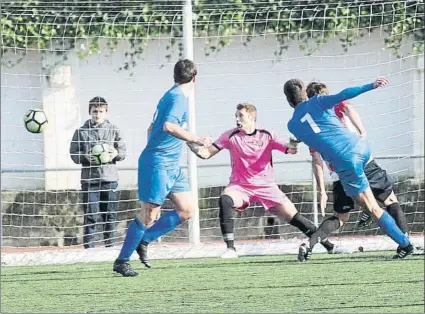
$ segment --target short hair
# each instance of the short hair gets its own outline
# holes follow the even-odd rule
[[[326,84],[314,81],[308,84],[306,89],[308,98],[310,98],[316,95],[323,94],[327,95],[329,92],[328,88]]]
[[[89,102],[89,114],[94,106],[96,108],[102,107],[106,107],[106,111],[108,109],[108,105],[106,101],[103,97],[95,96],[97,97],[92,98]]]
[[[290,106],[294,108],[300,103],[304,101],[306,97],[305,86],[302,80],[298,79],[292,79],[287,81],[284,85],[284,93]]]
[[[190,83],[197,74],[197,71],[196,66],[194,62],[188,59],[183,59],[185,60],[180,60],[175,64],[174,69],[174,82],[180,84]]]
[[[257,119],[257,111],[256,107],[252,104],[246,103],[241,103],[237,105],[237,110],[240,110],[245,109],[247,113],[248,113],[253,116],[254,116],[255,120]]]

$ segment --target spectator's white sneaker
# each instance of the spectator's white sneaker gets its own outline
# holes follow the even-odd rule
[[[229,248],[219,257],[224,258],[238,258],[238,256],[235,250],[236,249]]]

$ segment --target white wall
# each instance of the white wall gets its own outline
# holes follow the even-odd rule
[[[279,62],[273,62],[273,54],[276,44],[274,37],[258,38],[246,47],[237,41],[215,55],[205,57],[203,40],[195,42],[195,56],[199,73],[196,92],[197,122],[198,133],[217,137],[225,130],[234,126],[234,113],[237,103],[246,101],[254,103],[259,111],[259,124],[277,132],[288,135],[286,124],[293,110],[288,106],[282,91],[282,86],[287,79],[298,77],[306,81],[318,79],[329,84],[331,91],[336,92],[345,87],[367,83],[380,75],[389,75],[391,82],[390,87],[360,96],[354,101],[364,121],[375,156],[382,156],[418,153],[418,143],[423,143],[423,91],[417,86],[423,86],[423,73],[419,73],[416,57],[397,58],[383,48],[383,39],[377,34],[365,37],[345,54],[337,42],[326,44],[318,51],[308,57],[298,51],[297,44],[292,45]],[[127,168],[136,168],[138,157],[146,142],[146,131],[159,98],[172,84],[172,69],[177,56],[173,57],[171,63],[165,63],[166,41],[152,40],[132,76],[126,71],[120,72],[115,70],[124,63],[123,46],[111,56],[106,53],[84,59],[71,58],[58,72],[67,74],[71,85],[52,85],[43,81],[40,75],[39,56],[32,54],[12,70],[2,71],[2,169],[12,167],[27,168],[27,164],[43,165],[42,153],[22,156],[16,153],[10,140],[18,134],[28,150],[35,151],[35,137],[23,130],[20,119],[26,108],[32,107],[42,101],[49,111],[51,121],[57,120],[55,132],[60,132],[55,141],[46,143],[47,147],[54,145],[54,152],[47,163],[48,167],[74,168],[66,152],[74,129],[88,119],[88,100],[95,96],[102,96],[109,102],[109,119],[121,128],[128,150],[128,158],[118,165]],[[311,179],[310,166],[306,163],[279,164],[279,161],[309,160],[308,150],[304,147],[298,156],[275,155],[277,177],[279,182],[307,181]],[[229,174],[229,167],[205,167],[216,164],[228,163],[228,153],[221,153],[211,160],[199,162],[199,182],[201,186],[226,184]],[[48,188],[79,188],[78,171],[60,171],[49,177]],[[390,172],[400,175],[413,175],[415,170],[410,159],[380,161]],[[122,170],[121,174],[121,187],[136,187],[136,170]],[[20,180],[17,186],[8,173],[8,178],[3,177],[3,187],[34,187],[36,183]],[[58,109],[65,105],[66,111],[52,110],[52,92],[61,100],[55,104]],[[31,92],[32,99],[26,95]]]
[[[2,67],[1,76],[1,157],[2,179],[2,189],[6,188],[21,189],[36,189],[44,187],[44,172],[39,172],[31,173],[11,172],[3,173],[3,169],[14,169],[18,170],[23,168],[32,170],[43,169],[44,159],[44,140],[43,135],[30,133],[25,130],[24,125],[23,118],[26,111],[32,108],[42,108],[43,80],[41,74],[41,56],[35,53],[29,53],[29,56],[12,68]],[[8,59],[16,61],[17,57],[9,54]]]

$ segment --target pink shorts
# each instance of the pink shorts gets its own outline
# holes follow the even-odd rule
[[[282,204],[288,200],[287,196],[282,192],[276,184],[263,186],[259,186],[250,184],[234,184],[232,183],[226,188],[238,191],[241,194],[244,205],[241,207],[235,209],[240,210],[244,210],[249,206],[251,202],[255,202],[259,203],[267,210],[277,205]]]

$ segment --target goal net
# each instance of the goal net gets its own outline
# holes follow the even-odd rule
[[[183,54],[183,1],[63,1],[2,1],[1,143],[2,201],[2,263],[6,265],[23,265],[112,260],[117,256],[128,226],[139,209],[137,194],[137,160],[146,143],[146,132],[160,97],[173,84],[172,73],[174,63]],[[290,138],[286,125],[292,112],[282,92],[285,80],[297,77],[305,81],[318,80],[327,84],[333,93],[346,87],[370,82],[380,75],[388,76],[391,83],[384,89],[358,97],[353,101],[365,126],[375,160],[395,178],[394,190],[406,214],[412,239],[423,243],[424,223],[424,134],[424,72],[423,56],[424,4],[420,1],[278,1],[240,1],[232,5],[224,1],[198,1],[193,4],[194,57],[199,73],[196,88],[196,128],[198,134],[208,134],[215,138],[235,125],[234,116],[237,103],[248,102],[257,106],[259,125]],[[103,233],[105,225],[101,211],[97,217],[94,249],[83,249],[85,205],[80,180],[80,166],[73,163],[69,150],[74,131],[90,118],[88,111],[89,100],[98,95],[108,102],[108,119],[119,128],[127,149],[126,158],[117,164],[119,172],[118,205],[114,247],[105,248]],[[198,162],[198,179],[200,243],[191,243],[189,223],[183,224],[151,245],[151,258],[216,257],[224,251],[218,220],[218,197],[228,182],[230,171],[229,154],[223,151],[212,159]],[[299,244],[306,238],[286,222],[268,214],[256,203],[244,211],[234,213],[236,244],[241,255],[253,255],[295,253]],[[301,214],[319,224],[324,218],[318,214],[310,155],[306,146],[301,146],[298,155],[274,154],[274,169],[279,186],[293,202]],[[356,226],[361,210],[357,208],[351,213],[349,222],[334,234],[335,241],[355,249],[361,245],[367,250],[395,249],[395,243],[383,236],[376,224],[360,231]],[[30,134],[24,127],[23,116],[31,108],[43,109],[50,121],[42,134]],[[329,199],[326,214],[332,215],[331,179],[325,169]],[[187,155],[185,151],[180,162],[187,169]],[[163,211],[172,210],[172,202],[166,201]]]

